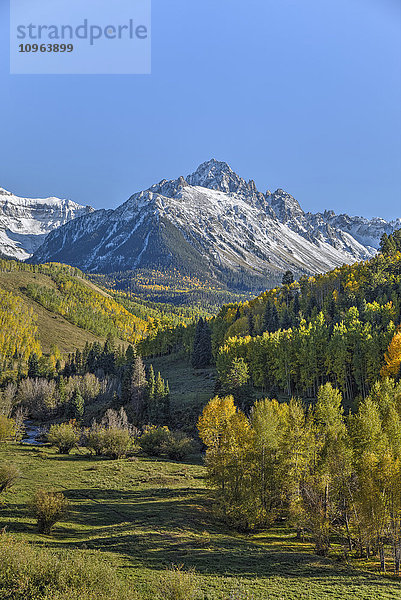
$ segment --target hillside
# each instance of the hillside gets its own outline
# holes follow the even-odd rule
[[[282,189],[264,193],[258,191],[253,181],[246,182],[225,163],[212,160],[202,164],[193,174],[170,181],[164,180],[144,191],[136,193],[115,210],[99,210],[75,220],[52,232],[33,256],[32,262],[65,262],[90,273],[109,273],[144,270],[170,271],[176,269],[182,274],[238,290],[261,289],[277,285],[286,269],[291,269],[299,276],[328,270],[344,264],[370,258],[376,253],[382,233],[392,233],[399,221],[389,222],[379,218],[369,220],[361,217],[338,216],[330,211],[314,214],[304,212],[295,198]]]
[[[20,263],[1,260],[0,265],[0,288],[21,299],[27,310],[31,310],[37,327],[37,337],[44,353],[49,353],[52,346],[57,346],[62,353],[71,352],[83,347],[85,343],[103,340],[109,335],[128,343],[136,343],[147,331],[147,322],[131,313],[106,292],[87,280],[78,270],[62,265],[39,265],[34,267]]]
[[[9,292],[22,298],[24,305],[32,309],[34,313],[37,325],[38,335],[42,349],[44,353],[49,353],[53,345],[57,346],[62,353],[72,352],[77,348],[83,347],[88,340],[91,343],[102,339],[101,337],[94,334],[71,323],[62,316],[47,309],[39,303],[32,299],[26,292],[28,285],[38,285],[44,288],[50,289],[54,289],[55,285],[48,277],[42,274],[36,274],[25,271],[23,272],[0,272],[0,288]]]
[[[21,322],[32,312],[32,327],[44,353],[48,354],[55,345],[62,354],[81,349],[88,342],[104,341],[110,335],[125,344],[136,344],[144,337],[156,335],[158,331],[165,330],[171,331],[174,327],[191,324],[200,317],[209,317],[218,312],[224,301],[244,298],[249,296],[230,293],[220,289],[206,286],[195,279],[185,278],[176,273],[165,280],[163,286],[157,285],[151,273],[139,278],[135,288],[132,283],[128,292],[118,290],[118,279],[98,276],[90,279],[77,269],[62,264],[31,265],[14,261],[0,260],[0,290],[12,295],[10,300],[21,299],[24,313],[16,318]],[[7,310],[3,315],[7,321]]]

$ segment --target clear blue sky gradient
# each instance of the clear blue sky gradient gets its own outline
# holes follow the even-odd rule
[[[392,0],[153,0],[153,64],[151,76],[9,76],[9,1],[0,0],[0,186],[23,196],[61,196],[98,208],[118,206],[132,194],[164,178],[173,178],[190,173],[202,162],[212,157],[226,161],[245,179],[254,179],[261,192],[281,187],[296,197],[305,210],[318,211],[328,208],[340,212],[390,218],[401,216],[401,130],[400,1]]]

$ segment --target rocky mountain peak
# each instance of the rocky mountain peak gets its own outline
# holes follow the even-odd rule
[[[304,212],[296,199],[288,193],[283,190],[284,189],[279,188],[268,198],[270,205],[281,222],[286,223],[286,222],[304,217]]]
[[[227,163],[212,159],[199,166],[195,172],[187,176],[186,180],[189,185],[202,187],[227,193],[250,193],[256,190],[254,182],[247,182],[235,173]]]

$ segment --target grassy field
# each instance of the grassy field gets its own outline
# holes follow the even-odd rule
[[[139,457],[116,461],[89,457],[84,451],[67,456],[56,455],[51,448],[14,445],[0,449],[0,461],[7,460],[19,465],[22,476],[13,489],[3,495],[0,510],[1,527],[7,526],[7,531],[19,538],[57,549],[84,550],[89,560],[95,551],[100,551],[123,578],[131,580],[144,600],[154,600],[154,585],[161,573],[172,563],[196,570],[200,600],[262,600],[372,599],[380,600],[401,598],[401,583],[390,576],[386,577],[362,569],[363,565],[347,565],[336,560],[319,558],[313,555],[311,544],[297,541],[292,531],[283,526],[261,534],[247,536],[235,534],[213,520],[210,513],[211,493],[204,485],[204,468],[199,460],[184,464]],[[52,536],[38,535],[26,506],[32,490],[42,486],[63,491],[71,503],[71,511],[67,521],[56,526]]]
[[[191,406],[203,408],[203,407],[213,395],[216,376],[216,369],[210,368],[196,370],[191,367],[187,359],[177,354],[145,360],[146,365],[152,364],[156,374],[159,370],[163,378],[169,381],[171,401],[172,405],[176,408],[183,406],[187,408]]]

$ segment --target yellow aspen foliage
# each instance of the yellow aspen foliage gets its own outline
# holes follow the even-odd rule
[[[384,377],[388,376],[389,377],[396,376],[399,372],[401,364],[401,330],[398,330],[394,335],[385,354],[385,364],[381,370],[381,375]]]
[[[209,401],[198,421],[198,429],[200,437],[206,446],[211,447],[219,447],[222,441],[223,436],[227,429],[229,422],[236,413],[237,409],[235,406],[233,396],[228,396],[224,398],[217,396]]]
[[[33,310],[25,305],[22,299],[4,290],[0,289],[0,358],[4,360],[15,358],[27,360],[30,354],[34,352],[40,357],[42,355],[40,344],[37,338],[37,327]]]

